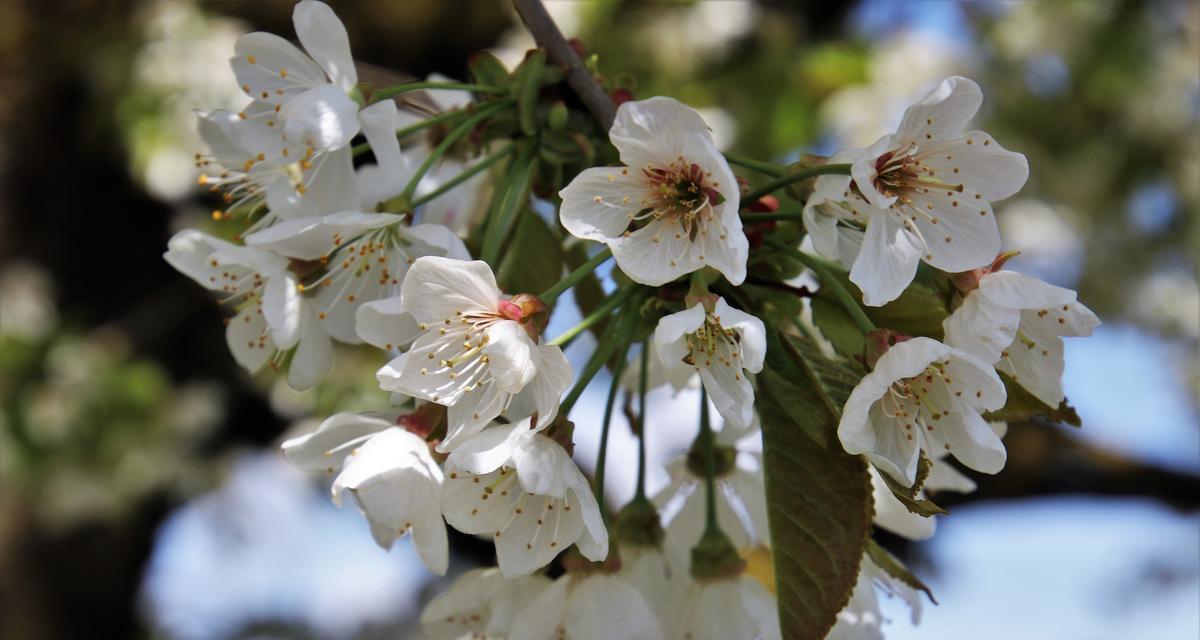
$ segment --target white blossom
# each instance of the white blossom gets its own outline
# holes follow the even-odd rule
[[[236,314],[227,324],[226,335],[227,343],[237,363],[252,373],[257,371],[270,361],[278,361],[280,352],[295,349],[289,365],[287,382],[293,389],[302,390],[319,383],[328,373],[332,365],[332,343],[309,299],[302,295],[302,288],[295,275],[289,270],[287,258],[259,249],[235,245],[195,230],[183,230],[171,238],[163,258],[175,268],[208,289],[224,296],[223,300]]]
[[[467,638],[474,640],[502,640],[509,637],[509,631],[518,612],[527,604],[551,585],[551,580],[540,574],[506,578],[495,568],[471,570],[463,574],[445,591],[429,602],[421,613],[420,620],[426,640],[456,640]]]
[[[340,507],[343,493],[350,492],[369,522],[372,535],[381,547],[388,549],[397,538],[411,532],[414,546],[425,565],[436,574],[445,574],[448,561],[448,542],[439,499],[443,476],[442,471],[430,454],[429,446],[422,438],[396,426],[393,422],[375,416],[341,413],[324,420],[314,433],[288,440],[281,445],[285,458],[294,465],[308,471],[334,471],[339,464],[342,470],[332,483],[331,498]]]
[[[1056,407],[1065,399],[1061,381],[1064,368],[1063,337],[1089,336],[1100,321],[1092,311],[1077,301],[1077,292],[1048,284],[1032,277],[1010,271],[993,271],[979,277],[977,286],[964,294],[962,305],[943,323],[947,344],[972,354],[1009,376],[1047,405]]]
[[[671,98],[659,97],[621,104],[609,135],[625,166],[588,168],[559,193],[563,200],[560,215],[564,227],[576,237],[604,242],[611,248],[618,265],[632,280],[656,287],[709,265],[737,286],[745,279],[748,245],[738,213],[739,192],[736,180],[722,154],[715,146],[708,128],[699,113]]]
[[[663,550],[657,546],[645,545],[619,544],[620,564],[619,576],[639,591],[653,610],[660,610],[674,589],[674,583],[680,572],[673,568]]]
[[[960,272],[986,265],[1000,249],[1000,236],[990,203],[1017,193],[1029,175],[1025,156],[1005,150],[983,131],[963,131],[983,101],[979,86],[967,78],[953,77],[943,80],[930,94],[907,110],[897,132],[883,136],[869,147],[844,151],[831,158],[830,163],[851,163],[851,175],[823,175],[817,179],[814,193],[805,206],[806,226],[818,251],[827,258],[838,259],[851,268],[850,278],[862,291],[865,305],[880,306],[896,298],[912,280],[920,260],[947,272]]]
[[[855,387],[845,405],[838,429],[839,437],[847,453],[866,455],[875,465],[898,481],[911,485],[915,480],[920,450],[931,457],[938,452],[947,451],[968,467],[986,473],[996,473],[1005,465],[1006,453],[1003,443],[979,413],[983,410],[997,410],[1004,405],[1006,398],[1004,386],[992,368],[974,356],[929,338],[915,337],[892,345],[877,361],[874,368]]]
[[[525,640],[555,640],[566,638],[573,640],[606,640],[617,638],[624,640],[661,640],[663,636],[659,621],[641,594],[618,575],[600,572],[579,573],[569,572],[559,578],[530,602],[516,617],[510,634],[511,638]]]
[[[382,388],[448,406],[448,431],[438,450],[446,453],[514,406],[520,415],[508,415],[515,420],[537,413],[539,429],[556,416],[560,397],[573,378],[571,368],[559,347],[537,343],[527,332],[527,309],[501,295],[490,268],[483,261],[467,261],[438,257],[423,257],[415,261],[402,284],[399,308],[413,316],[421,333],[408,352],[401,354],[376,374]]]
[[[747,427],[753,419],[754,390],[746,374],[761,372],[766,349],[766,337],[764,325],[758,318],[729,306],[722,298],[717,298],[715,304],[697,303],[684,311],[668,315],[660,319],[654,334],[654,345],[659,358],[669,373],[677,374],[690,370],[696,370],[720,415],[737,427]]]
[[[531,429],[531,420],[527,418],[512,425],[495,425],[466,440],[452,452],[446,463],[446,480],[442,495],[443,512],[448,523],[466,533],[490,535],[495,542],[500,570],[507,576],[528,574],[542,567],[572,544],[577,544],[585,557],[595,561],[603,560],[608,554],[608,533],[588,482],[564,448],[549,437]]]
[[[691,580],[675,593],[661,612],[666,639],[674,640],[726,640],[734,638],[752,640],[779,640],[781,636],[775,598],[757,579],[744,574],[739,576],[697,580]]]

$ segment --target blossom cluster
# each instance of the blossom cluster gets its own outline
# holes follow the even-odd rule
[[[837,439],[846,453],[866,457],[876,526],[916,539],[932,536],[935,520],[910,505],[931,491],[972,491],[975,484],[948,459],[985,474],[1005,466],[1004,423],[988,422],[1016,385],[1051,409],[1062,404],[1063,337],[1088,335],[1099,321],[1071,292],[1007,269],[992,204],[1018,191],[1029,176],[1025,157],[966,127],[983,100],[976,83],[950,77],[906,112],[899,129],[866,148],[841,151],[813,170],[803,212],[765,225],[743,217],[746,211],[773,211],[769,195],[748,193],[696,110],[666,96],[621,103],[601,145],[611,143],[620,162],[578,168],[569,183],[529,189],[543,139],[529,134],[545,110],[551,132],[561,132],[561,100],[537,112],[538,88],[557,82],[551,67],[514,101],[490,86],[434,80],[412,86],[431,90],[441,112],[420,119],[399,108],[391,93],[360,86],[345,29],[327,5],[304,0],[294,7],[295,31],[303,49],[276,35],[254,32],[239,39],[230,65],[249,101],[241,111],[199,111],[199,131],[209,150],[196,156],[200,179],[225,204],[212,214],[218,228],[237,227],[233,238],[185,229],[169,240],[166,260],[228,304],[227,344],[246,370],[286,369],[287,383],[298,391],[316,386],[331,373],[336,342],[382,350],[376,382],[394,406],[386,413],[339,413],[283,445],[283,455],[300,469],[331,473],[334,503],[351,498],[384,549],[408,534],[426,568],[442,576],[451,567],[447,527],[494,543],[497,567],[468,570],[427,606],[420,620],[429,638],[782,638],[773,579],[747,570],[746,557],[773,550],[771,511],[764,480],[762,415],[755,397],[773,332],[791,340],[796,328],[775,329],[749,286],[766,256],[814,265],[822,289],[839,289],[868,346],[859,358],[837,358],[859,381],[838,409]],[[574,460],[571,409],[588,382],[607,365],[613,376],[603,434],[622,380],[642,402],[653,387],[700,388],[703,418],[692,450],[669,464],[670,484],[653,497],[643,492],[614,514],[606,506],[601,471],[593,484]],[[498,276],[512,219],[536,194],[552,199],[556,190],[562,239],[607,245],[545,292],[503,291]],[[864,554],[856,585],[829,638],[879,637],[878,587],[921,606],[911,586]],[[945,285],[950,308],[938,335],[909,335],[867,319],[913,287],[922,265]],[[614,289],[576,328],[551,341],[542,336],[558,296],[612,256]],[[562,345],[591,327],[601,342],[577,377]],[[508,148],[478,134],[511,109],[523,109]],[[822,328],[797,317],[796,326],[817,342]],[[859,297],[827,274],[844,268]],[[638,405],[637,435],[654,429]],[[488,169],[507,155],[513,159],[503,176]],[[557,558],[566,571],[554,580],[544,574]],[[460,142],[473,148],[456,159],[447,151]],[[784,233],[784,222],[804,231],[807,239]],[[481,198],[486,181],[495,195],[490,205]],[[710,405],[724,426],[709,426]]]

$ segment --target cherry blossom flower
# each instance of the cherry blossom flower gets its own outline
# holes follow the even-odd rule
[[[446,453],[514,406],[521,410],[512,419],[538,414],[537,429],[546,425],[556,416],[560,396],[572,380],[571,368],[559,347],[537,343],[530,333],[538,303],[529,300],[509,299],[500,293],[491,269],[483,262],[426,256],[415,261],[402,284],[399,308],[413,316],[421,333],[407,353],[401,354],[377,373],[381,388],[449,406],[447,435],[437,449]]]
[[[747,427],[753,419],[754,390],[746,374],[761,372],[766,349],[766,335],[763,323],[753,316],[731,307],[721,298],[717,297],[714,303],[710,301],[698,302],[684,311],[665,316],[659,322],[654,334],[654,345],[660,360],[668,371],[677,373],[693,369],[699,374],[705,389],[722,417],[737,427]]]
[[[755,578],[743,574],[735,576],[692,580],[684,587],[676,591],[661,613],[666,637],[672,640],[725,640],[735,638],[770,640],[781,638],[775,597]]]
[[[865,304],[878,307],[896,298],[912,280],[919,260],[948,272],[959,272],[986,265],[1000,249],[1000,237],[990,203],[1017,193],[1029,175],[1025,156],[1003,149],[984,131],[963,131],[982,103],[982,91],[971,79],[950,76],[906,112],[897,133],[885,135],[869,147],[841,152],[829,161],[852,163],[851,176],[825,174],[817,179],[813,196],[806,202],[805,215],[817,252],[852,265],[850,279],[862,289]]]
[[[551,585],[551,579],[539,574],[506,578],[495,568],[469,570],[458,578],[450,587],[427,604],[420,617],[424,637],[430,640],[459,640],[465,638],[476,640],[502,640],[508,636],[517,612]]]
[[[729,166],[714,144],[708,127],[696,111],[671,98],[659,97],[621,104],[609,136],[626,166],[588,168],[559,193],[563,200],[560,215],[564,227],[576,237],[604,242],[611,248],[618,265],[634,281],[655,287],[709,265],[737,286],[745,279],[748,245],[738,213],[739,188]]]
[[[287,269],[287,259],[267,251],[235,245],[195,230],[183,230],[171,238],[163,258],[179,271],[208,289],[224,296],[223,302],[231,307],[237,315],[228,322],[226,333],[227,343],[238,365],[254,373],[270,361],[278,362],[282,352],[295,349],[289,364],[287,384],[298,391],[319,383],[328,373],[332,365],[332,344],[309,300],[301,295],[301,287],[295,275]]]
[[[653,610],[660,610],[674,589],[674,581],[680,572],[673,569],[662,548],[650,545],[636,545],[620,543],[619,550],[621,564],[619,574],[625,581],[640,592]]]
[[[443,512],[448,523],[464,533],[490,534],[495,542],[500,569],[506,576],[526,575],[542,567],[572,544],[577,544],[585,557],[595,561],[603,560],[608,554],[608,534],[588,482],[564,448],[549,437],[531,429],[531,420],[527,418],[514,424],[492,426],[464,442],[452,452],[446,463],[446,480],[442,495]]]
[[[911,485],[915,480],[920,451],[932,457],[939,452],[947,451],[968,467],[984,473],[995,473],[1003,468],[1006,458],[1004,444],[979,413],[983,410],[997,410],[1005,404],[1006,396],[1004,386],[992,368],[974,356],[929,338],[917,337],[897,343],[880,356],[873,369],[855,387],[845,405],[838,429],[839,438],[848,454],[864,454],[882,471],[890,474],[898,481]]]
[[[725,427],[715,433],[717,446],[716,455],[717,465],[715,478],[717,522],[739,551],[747,551],[757,546],[770,546],[766,499],[760,454],[750,448],[753,440],[762,436],[757,428],[737,429],[727,422]],[[679,570],[686,570],[690,559],[689,552],[701,538],[706,524],[705,474],[703,469],[693,469],[689,463],[689,456],[685,454],[667,463],[670,483],[652,499],[661,511],[666,528],[665,548],[672,563]]]
[[[1100,321],[1092,311],[1077,301],[1077,292],[1049,284],[1032,277],[1010,271],[988,271],[979,276],[955,279],[960,283],[967,282],[962,304],[943,323],[947,343],[974,355],[1011,377],[1041,401],[1052,407],[1058,407],[1065,397],[1061,381],[1065,363],[1062,337],[1089,336]]]
[[[516,617],[509,637],[527,640],[555,640],[561,638],[576,640],[607,640],[613,638],[628,640],[661,640],[663,636],[659,621],[641,594],[617,575],[598,571],[582,572],[567,572],[530,601]]]
[[[295,466],[308,471],[334,471],[339,464],[342,470],[332,483],[331,494],[334,503],[341,507],[342,495],[349,491],[370,524],[371,534],[381,547],[388,550],[395,540],[411,531],[414,546],[425,565],[440,576],[446,572],[448,560],[448,542],[439,499],[443,476],[442,471],[430,454],[429,446],[422,438],[396,426],[393,422],[375,416],[339,413],[323,421],[314,433],[288,440],[281,445],[285,458]]]
[[[225,191],[231,204],[237,206],[265,196],[271,215],[263,226],[278,217],[344,211],[358,207],[349,143],[360,130],[359,105],[347,94],[356,88],[357,78],[345,28],[327,4],[314,0],[303,0],[294,7],[293,21],[304,52],[279,36],[259,31],[239,37],[230,63],[240,86],[253,101],[240,112],[217,111],[200,114],[200,132],[213,154],[197,156],[197,164],[207,170],[213,163],[221,169],[213,176],[203,175],[200,182]]]

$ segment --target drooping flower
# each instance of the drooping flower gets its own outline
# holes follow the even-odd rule
[[[673,569],[664,550],[657,546],[643,545],[636,545],[621,543],[619,549],[621,564],[619,575],[630,585],[637,589],[643,596],[652,609],[660,610],[673,590],[673,584],[679,573]]]
[[[886,620],[880,608],[877,589],[890,596],[897,596],[904,600],[910,608],[912,625],[919,624],[922,612],[922,605],[919,594],[916,590],[900,581],[892,578],[875,564],[871,558],[864,556],[860,569],[859,576],[849,601],[837,617],[837,621],[825,640],[883,640],[882,628]]]
[[[983,270],[982,275],[955,279],[967,287],[963,292],[963,303],[943,323],[947,343],[974,355],[1005,373],[1047,405],[1057,407],[1065,397],[1061,381],[1064,368],[1063,337],[1089,336],[1100,321],[1092,311],[1077,301],[1076,291],[1055,286],[1016,272]]]
[[[871,465],[868,469],[872,485],[873,500],[875,507],[874,524],[895,534],[911,540],[924,540],[932,537],[936,530],[938,515],[927,517],[913,513],[894,495],[879,472]],[[923,486],[916,497],[923,500],[929,492],[951,491],[959,493],[971,493],[977,488],[975,482],[955,468],[941,456],[935,456],[931,462],[932,466]],[[991,424],[995,431],[997,424],[1007,426],[1003,422]],[[1002,432],[997,430],[997,435],[1002,436]]]
[[[415,261],[401,286],[400,309],[414,317],[422,333],[407,352],[394,359],[377,373],[382,388],[448,406],[448,431],[437,450],[447,452],[515,405],[521,415],[508,415],[513,421],[537,413],[536,429],[547,425],[557,414],[559,398],[573,378],[571,368],[559,347],[538,343],[530,336],[539,304],[534,300],[505,297],[500,291],[490,268],[483,262],[426,256]]]
[[[466,533],[493,535],[500,569],[506,576],[526,575],[540,568],[573,544],[577,544],[584,556],[593,561],[603,560],[608,554],[608,533],[587,480],[562,445],[532,428],[531,420],[527,418],[514,424],[493,426],[466,440],[452,452],[446,463],[446,481],[443,489],[442,502],[445,519],[455,528]]]
[[[279,361],[282,352],[295,348],[288,370],[288,385],[300,391],[319,383],[328,373],[332,365],[332,344],[309,301],[301,293],[301,287],[295,275],[288,268],[288,261],[281,256],[255,248],[238,246],[195,230],[183,230],[171,238],[163,258],[175,268],[208,289],[224,296],[223,303],[228,304],[236,314],[228,323],[226,333],[227,343],[238,364],[254,373],[270,361]]]
[[[1004,386],[992,368],[974,356],[929,338],[917,337],[896,343],[880,356],[873,369],[855,387],[845,405],[838,429],[839,437],[847,453],[866,455],[880,470],[909,485],[914,484],[920,451],[931,457],[946,450],[969,468],[986,473],[996,473],[1005,465],[1006,451],[1002,442],[980,414],[981,410],[997,410],[1005,404],[1006,396]]]
[[[440,576],[446,572],[448,560],[448,542],[439,499],[443,476],[440,468],[430,455],[429,446],[422,438],[396,426],[392,421],[368,415],[339,413],[323,421],[314,433],[288,440],[281,445],[285,458],[295,466],[308,471],[331,471],[342,468],[330,487],[332,500],[340,507],[344,492],[350,493],[369,522],[372,535],[381,547],[388,550],[396,539],[411,532],[414,546],[425,565]]]
[[[775,597],[755,578],[742,574],[735,576],[689,580],[686,586],[676,591],[661,613],[666,637],[672,640],[724,640],[734,638],[743,638],[759,640],[778,640],[781,636]]]
[[[709,265],[736,285],[744,281],[749,247],[738,215],[739,186],[723,156],[715,146],[708,128],[699,113],[671,98],[657,97],[620,105],[609,136],[626,166],[588,168],[559,193],[563,200],[560,215],[564,227],[576,237],[604,242],[611,248],[618,265],[632,279],[645,285],[658,286]]]
[[[539,574],[506,578],[495,568],[469,570],[458,578],[449,588],[428,603],[420,616],[424,637],[430,640],[501,640],[512,637],[509,633],[518,612],[534,598],[551,586],[551,579]]]
[[[716,506],[718,524],[738,551],[746,552],[758,546],[770,546],[765,489],[761,456],[748,445],[761,436],[758,428],[738,429],[727,423],[725,427],[716,432],[715,471]],[[706,468],[696,466],[704,458],[693,455],[683,455],[666,464],[671,480],[667,486],[653,498],[653,502],[660,508],[666,528],[665,548],[676,569],[686,573],[689,560],[688,554],[701,538],[706,525]]]
[[[862,289],[865,304],[878,307],[896,298],[912,280],[919,260],[951,273],[985,266],[1000,249],[1000,237],[990,203],[1017,193],[1029,175],[1025,156],[1003,149],[984,131],[963,131],[982,103],[982,91],[971,79],[950,76],[906,112],[897,133],[885,135],[869,147],[844,151],[831,158],[831,162],[851,162],[851,175],[823,175],[817,179],[813,196],[805,205],[806,226],[819,253],[851,266],[850,279]]]
[[[517,614],[509,637],[527,640],[555,640],[565,638],[573,640],[607,640],[614,638],[629,640],[661,640],[663,635],[658,619],[640,593],[617,575],[600,571],[585,572],[567,572],[534,598]]]
[[[293,18],[297,35],[307,54],[283,38],[266,32],[253,32],[240,37],[230,63],[241,88],[253,101],[239,113],[220,111],[201,113],[200,133],[212,151],[212,155],[198,155],[196,163],[207,170],[215,163],[221,169],[214,176],[203,175],[200,182],[225,191],[232,205],[243,205],[264,196],[271,214],[264,226],[277,217],[345,211],[358,207],[349,143],[360,130],[359,105],[348,95],[358,81],[345,29],[328,5],[316,0],[301,0],[294,9]]]
[[[707,301],[698,302],[684,311],[662,317],[655,331],[654,344],[659,358],[668,370],[694,370],[698,373],[709,396],[723,418],[739,428],[747,427],[753,419],[754,390],[746,374],[761,372],[766,349],[766,335],[763,323],[753,316],[729,306],[723,299],[718,297],[715,302]]]

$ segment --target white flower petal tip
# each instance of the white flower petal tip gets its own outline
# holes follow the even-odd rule
[[[754,638],[764,640],[778,640],[782,637],[776,607],[775,597],[755,578],[744,575],[730,578],[692,581],[685,587],[677,591],[663,610],[663,624],[666,631],[665,637],[675,640],[722,640],[732,638]]]
[[[754,390],[747,375],[761,371],[766,349],[765,328],[761,320],[729,306],[724,299],[719,298],[710,312],[699,303],[683,311],[663,317],[655,330],[654,343],[659,359],[666,371],[676,377],[682,372],[695,371],[700,377],[706,391],[723,418],[737,427],[748,427],[753,418]]]
[[[954,455],[960,462],[980,472],[996,473],[1005,465],[1006,453],[1003,443],[982,417],[980,412],[999,409],[1007,399],[1003,383],[991,367],[972,355],[928,338],[913,338],[890,347],[852,392],[844,408],[837,432],[847,453],[866,455],[877,467],[899,481],[910,485],[914,482],[920,452],[924,451],[931,458],[947,454]]]
[[[864,303],[878,307],[898,297],[915,275],[918,262],[923,261],[944,271],[961,272],[988,264],[1000,249],[1000,237],[990,203],[1016,193],[1029,177],[1025,156],[1002,149],[986,132],[964,130],[980,106],[982,94],[976,82],[954,76],[941,82],[928,96],[908,109],[898,130],[866,148],[843,151],[830,160],[852,164],[850,183],[845,176],[828,175],[817,178],[814,195],[805,206],[806,225],[814,239],[814,248],[825,257],[852,265],[851,279],[864,291]]]
[[[459,577],[447,590],[430,601],[421,614],[420,619],[425,637],[434,640],[459,640],[463,638],[511,638],[509,632],[517,615],[524,607],[552,584],[551,580],[540,574],[506,579],[497,568],[471,570]]]
[[[576,237],[604,242],[611,248],[618,265],[632,280],[657,287],[705,266],[711,266],[736,285],[744,281],[749,247],[738,214],[739,192],[735,177],[714,142],[707,126],[696,111],[670,98],[659,97],[621,104],[609,136],[626,167],[586,169],[559,193],[563,200],[560,212],[561,223]]]

